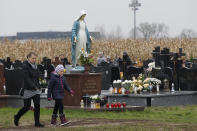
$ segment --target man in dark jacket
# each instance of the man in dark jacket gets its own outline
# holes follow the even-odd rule
[[[27,56],[27,58],[28,60],[24,62],[23,66],[24,76],[24,107],[20,109],[18,113],[14,116],[14,123],[17,127],[18,126],[18,122],[22,115],[23,115],[30,109],[31,105],[31,100],[33,100],[34,104],[34,114],[35,126],[38,127],[42,127],[45,125],[40,124],[39,117],[40,119],[40,97],[39,76],[39,72],[37,68],[37,65],[35,64],[37,56],[34,52],[30,52]]]

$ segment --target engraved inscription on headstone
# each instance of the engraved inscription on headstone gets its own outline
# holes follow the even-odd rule
[[[84,87],[82,87],[82,92],[85,93],[95,93],[93,92],[97,93],[98,91],[97,85],[95,80],[91,79],[86,79],[86,81],[84,83]]]

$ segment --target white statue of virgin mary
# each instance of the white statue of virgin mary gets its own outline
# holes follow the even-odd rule
[[[76,64],[79,64],[80,52],[80,51],[82,48],[88,53],[90,53],[91,43],[91,36],[90,36],[87,28],[86,23],[84,20],[84,19],[87,14],[88,13],[84,10],[83,9],[80,13],[80,15],[75,21],[72,28],[72,37],[71,41],[72,45],[72,65],[76,66]]]

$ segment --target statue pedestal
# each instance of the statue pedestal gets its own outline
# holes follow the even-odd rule
[[[74,73],[72,74],[64,74],[64,75],[66,79],[67,83],[74,92],[74,96],[72,96],[68,93],[70,92],[65,91],[64,100],[64,106],[80,106],[80,102],[82,98],[82,96],[87,95],[85,94],[91,95],[100,94],[101,92],[101,74],[99,73],[88,73],[90,74],[82,73],[78,73],[74,74]]]

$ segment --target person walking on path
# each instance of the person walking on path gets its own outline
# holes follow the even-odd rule
[[[30,109],[31,105],[31,100],[33,100],[34,104],[34,113],[35,127],[44,127],[44,125],[40,123],[40,94],[39,77],[39,72],[36,64],[36,60],[37,56],[34,52],[30,52],[27,56],[27,62],[26,60],[23,64],[24,78],[24,107],[21,108],[15,116],[14,114],[14,123],[17,127],[19,124],[19,119]]]
[[[51,124],[54,125],[58,124],[57,123],[57,114],[59,110],[59,115],[61,123],[61,125],[65,125],[69,123],[69,122],[66,118],[64,113],[63,112],[63,105],[64,93],[64,89],[70,92],[70,93],[72,97],[74,93],[73,91],[67,84],[65,79],[63,75],[64,73],[64,66],[60,64],[56,67],[54,72],[51,73],[51,77],[48,88],[48,93],[47,97],[49,101],[52,100],[52,97],[55,101],[55,103],[53,112],[51,120]]]

